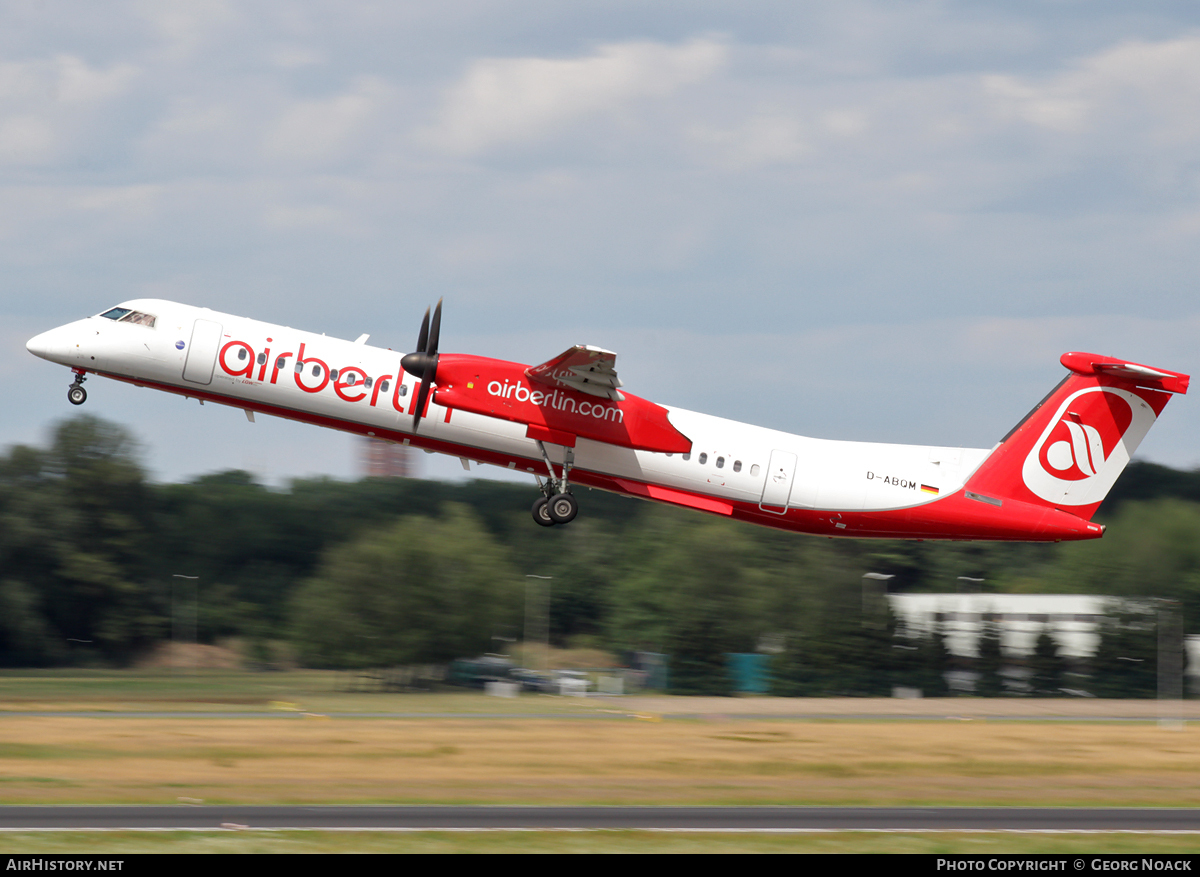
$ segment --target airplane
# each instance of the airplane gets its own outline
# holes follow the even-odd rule
[[[78,406],[88,398],[83,383],[90,374],[242,409],[251,423],[258,412],[460,457],[534,475],[541,493],[530,510],[537,525],[567,525],[580,510],[572,488],[580,485],[790,531],[833,537],[1049,542],[1099,538],[1106,528],[1090,519],[1171,396],[1186,393],[1190,376],[1105,356],[1070,351],[1060,358],[1068,375],[992,449],[915,446],[809,438],[662,405],[622,391],[614,352],[580,344],[537,366],[439,350],[442,303],[425,312],[415,351],[403,355],[367,344],[366,333],[352,342],[164,300],[137,299],[35,336],[26,344],[30,353],[73,370],[68,400]]]

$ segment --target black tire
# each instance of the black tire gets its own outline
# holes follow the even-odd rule
[[[68,390],[67,396],[70,403],[74,405],[81,405],[87,400],[87,394],[84,388],[77,386],[71,386]]]
[[[540,497],[533,505],[531,511],[534,521],[541,526],[549,527],[554,525],[555,521],[551,518],[548,507],[550,501],[545,497]]]
[[[578,512],[578,502],[571,494],[563,493],[552,497],[548,503],[548,510],[549,516],[556,524],[566,524],[573,520]]]

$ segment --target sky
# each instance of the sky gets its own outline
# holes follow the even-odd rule
[[[694,2],[287,2],[0,0],[0,371],[0,446],[44,443],[57,422],[82,410],[123,424],[142,442],[151,478],[170,482],[239,467],[274,485],[307,476],[357,477],[355,440],[340,433],[280,421],[93,378],[83,410],[66,403],[70,372],[27,353],[28,337],[135,297],[163,298],[403,350],[413,346],[425,307],[444,297],[441,349],[537,364],[580,342],[614,350],[626,390],[657,402],[822,438],[989,448],[1062,377],[1061,353],[1086,350],[1185,373],[1200,373],[1200,6],[1191,2]],[[1200,404],[1176,398],[1138,451],[1140,458],[1184,468],[1200,467]],[[425,477],[466,478],[457,460],[420,455]]]

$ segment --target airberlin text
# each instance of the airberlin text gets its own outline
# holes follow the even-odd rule
[[[912,481],[894,476],[886,475],[879,475],[871,471],[867,471],[866,476],[866,480],[880,480],[884,483],[906,489],[917,490],[918,486],[918,482]]]
[[[385,374],[371,379],[363,369],[353,365],[332,370],[323,359],[306,354],[306,343],[300,343],[298,352],[288,351],[272,353],[271,347],[265,347],[256,357],[254,349],[244,341],[234,340],[227,343],[219,350],[217,361],[221,369],[232,378],[241,378],[243,383],[262,383],[277,384],[281,373],[291,371],[296,387],[307,393],[318,393],[330,386],[339,398],[348,402],[359,402],[369,397],[369,406],[376,407],[381,393],[386,394],[392,382],[391,404],[400,413],[406,412],[400,397],[406,394],[402,375]],[[305,379],[306,373],[310,376],[308,383]]]
[[[607,420],[619,423],[623,422],[623,411],[617,406],[584,400],[578,400],[556,389],[550,392],[532,390],[523,383],[512,383],[493,380],[486,386],[489,395],[512,399],[521,402],[528,401],[540,407],[547,407],[559,411],[566,411],[603,420]]]

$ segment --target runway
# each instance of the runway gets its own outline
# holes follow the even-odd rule
[[[728,807],[579,806],[575,807],[503,806],[432,806],[304,807],[222,806],[107,807],[67,806],[59,807],[0,807],[0,831],[338,830],[386,831],[601,830],[788,832],[853,831],[892,832],[970,831],[1069,832],[1200,832],[1200,809],[1172,808],[1117,808],[927,807],[895,808],[754,806]]]

